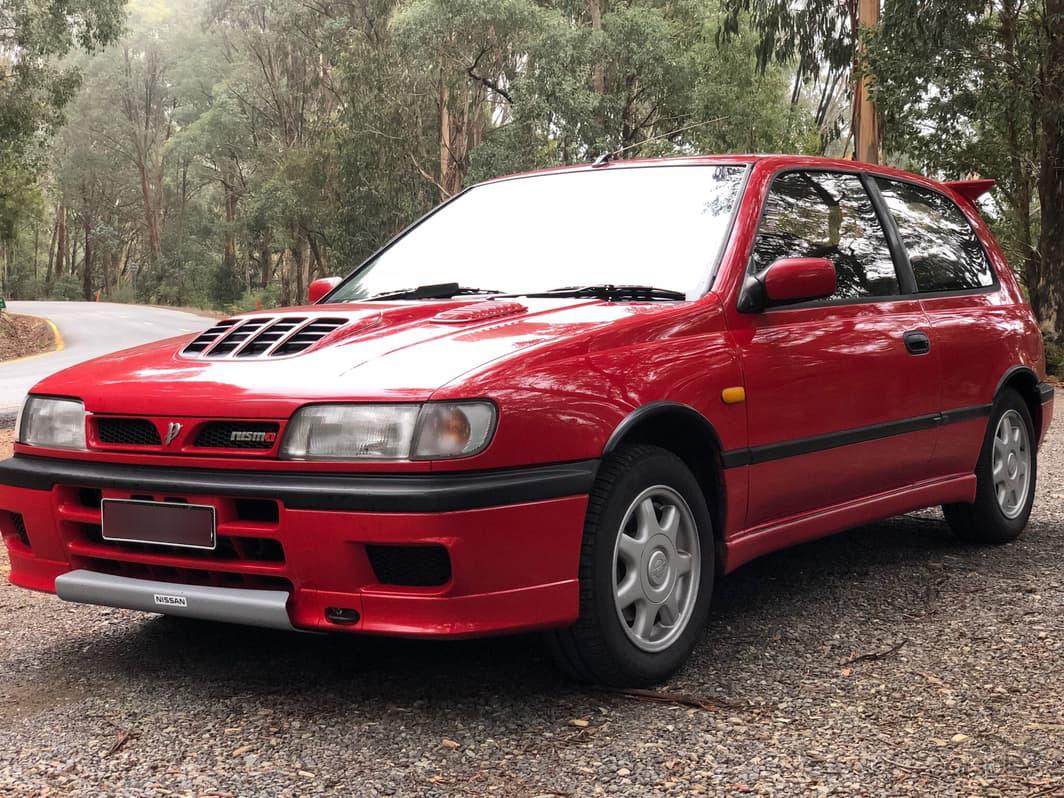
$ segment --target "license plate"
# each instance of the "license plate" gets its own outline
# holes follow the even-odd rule
[[[208,505],[198,505],[174,502],[160,502],[140,500],[104,499],[101,506],[102,520],[101,534],[104,540],[114,542],[169,546],[206,550],[213,550],[216,546],[215,507]]]

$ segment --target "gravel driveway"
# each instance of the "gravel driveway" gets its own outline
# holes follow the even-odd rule
[[[66,604],[4,585],[0,589],[0,795],[460,795],[543,796],[725,794],[1064,796],[1064,424],[1058,424],[1041,456],[1040,493],[1030,527],[1018,544],[992,549],[960,545],[934,513],[900,518],[764,558],[726,579],[709,628],[689,667],[662,690],[686,701],[659,702],[570,686],[556,677],[533,637],[446,644],[321,638],[218,626]]]

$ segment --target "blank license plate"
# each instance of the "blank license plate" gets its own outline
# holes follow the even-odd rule
[[[216,546],[215,508],[209,505],[197,505],[173,502],[160,502],[137,500],[104,499],[101,506],[102,518],[102,538],[107,541],[184,547],[188,548],[213,550]]]

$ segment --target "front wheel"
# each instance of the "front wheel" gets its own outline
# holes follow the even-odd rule
[[[943,509],[949,526],[959,538],[974,542],[999,544],[1014,541],[1026,526],[1034,499],[1037,471],[1037,455],[1032,418],[1026,403],[1018,393],[1007,388],[999,396],[992,409],[984,443],[976,469],[977,490],[975,503],[945,505]]]
[[[575,679],[618,686],[642,686],[662,682],[683,664],[697,641],[707,618],[714,577],[714,543],[710,514],[698,483],[682,460],[667,450],[651,446],[626,447],[604,460],[589,500],[580,564],[580,618],[573,627],[550,634],[548,641],[561,669]]]

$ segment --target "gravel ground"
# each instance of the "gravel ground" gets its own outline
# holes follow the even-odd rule
[[[726,578],[709,627],[689,666],[662,690],[685,695],[701,706],[657,702],[566,685],[554,674],[533,637],[446,644],[323,638],[227,627],[63,604],[51,597],[0,586],[0,795],[294,795],[543,796],[719,794],[1064,796],[1064,425],[1058,424],[1042,454],[1039,496],[1029,529],[1018,543],[996,549],[957,544],[934,512],[906,516],[767,557]]]

